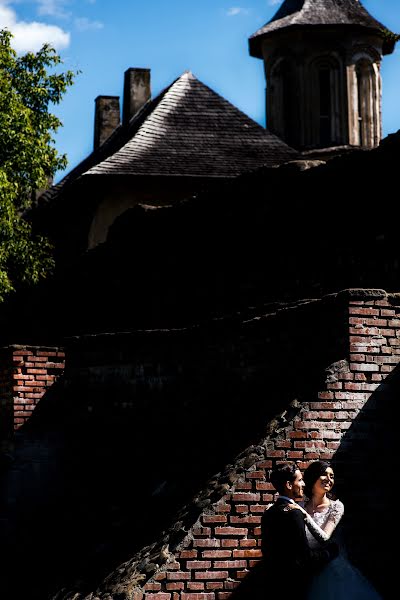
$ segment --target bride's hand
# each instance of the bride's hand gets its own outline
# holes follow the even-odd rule
[[[286,511],[295,510],[299,510],[305,515],[307,515],[307,513],[304,508],[299,505],[296,503],[290,503],[282,510]]]

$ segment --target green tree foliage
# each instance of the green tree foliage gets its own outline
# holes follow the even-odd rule
[[[33,284],[45,277],[53,268],[52,247],[47,239],[34,234],[27,215],[34,202],[36,191],[47,187],[55,172],[66,167],[66,156],[57,154],[52,136],[62,124],[58,118],[49,111],[51,106],[59,103],[67,89],[73,83],[74,72],[57,73],[57,67],[62,61],[51,46],[45,45],[37,52],[18,56],[11,45],[12,35],[8,30],[0,30],[0,301],[22,284]]]

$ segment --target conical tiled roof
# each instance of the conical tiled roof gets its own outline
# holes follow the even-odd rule
[[[192,73],[186,72],[180,77],[155,100],[153,107],[131,139],[117,151],[107,158],[86,171],[85,176],[94,175],[133,175],[211,177],[232,177],[264,165],[270,166],[282,163],[293,158],[296,152],[197,79]]]
[[[250,55],[262,58],[260,42],[263,37],[276,31],[295,26],[358,26],[382,32],[382,37],[387,29],[384,25],[372,17],[359,0],[285,0],[273,18],[265,25],[251,36],[249,40],[250,46]],[[393,51],[393,42],[385,45],[384,50],[385,54]]]

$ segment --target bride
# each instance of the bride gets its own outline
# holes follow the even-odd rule
[[[324,544],[334,533],[344,513],[344,506],[341,501],[332,499],[331,491],[334,484],[334,471],[327,461],[315,461],[306,469],[303,476],[305,484],[305,494],[308,499],[305,505],[305,509],[296,505],[304,514],[308,541],[311,547],[315,547],[320,544]],[[314,577],[308,595],[308,600],[364,600],[382,600],[382,598],[360,571],[353,566],[342,553],[323,568],[321,572]]]

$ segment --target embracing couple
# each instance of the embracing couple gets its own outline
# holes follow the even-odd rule
[[[332,537],[343,515],[344,507],[340,500],[334,500],[331,492],[334,484],[334,473],[330,463],[323,461],[315,461],[304,471],[304,478],[296,463],[283,463],[271,472],[270,480],[279,495],[274,503],[267,508],[262,517],[262,549],[267,579],[267,591],[273,596],[292,596],[299,600],[382,600],[380,596],[369,582],[339,551],[339,545]],[[298,502],[304,503],[304,509]]]

